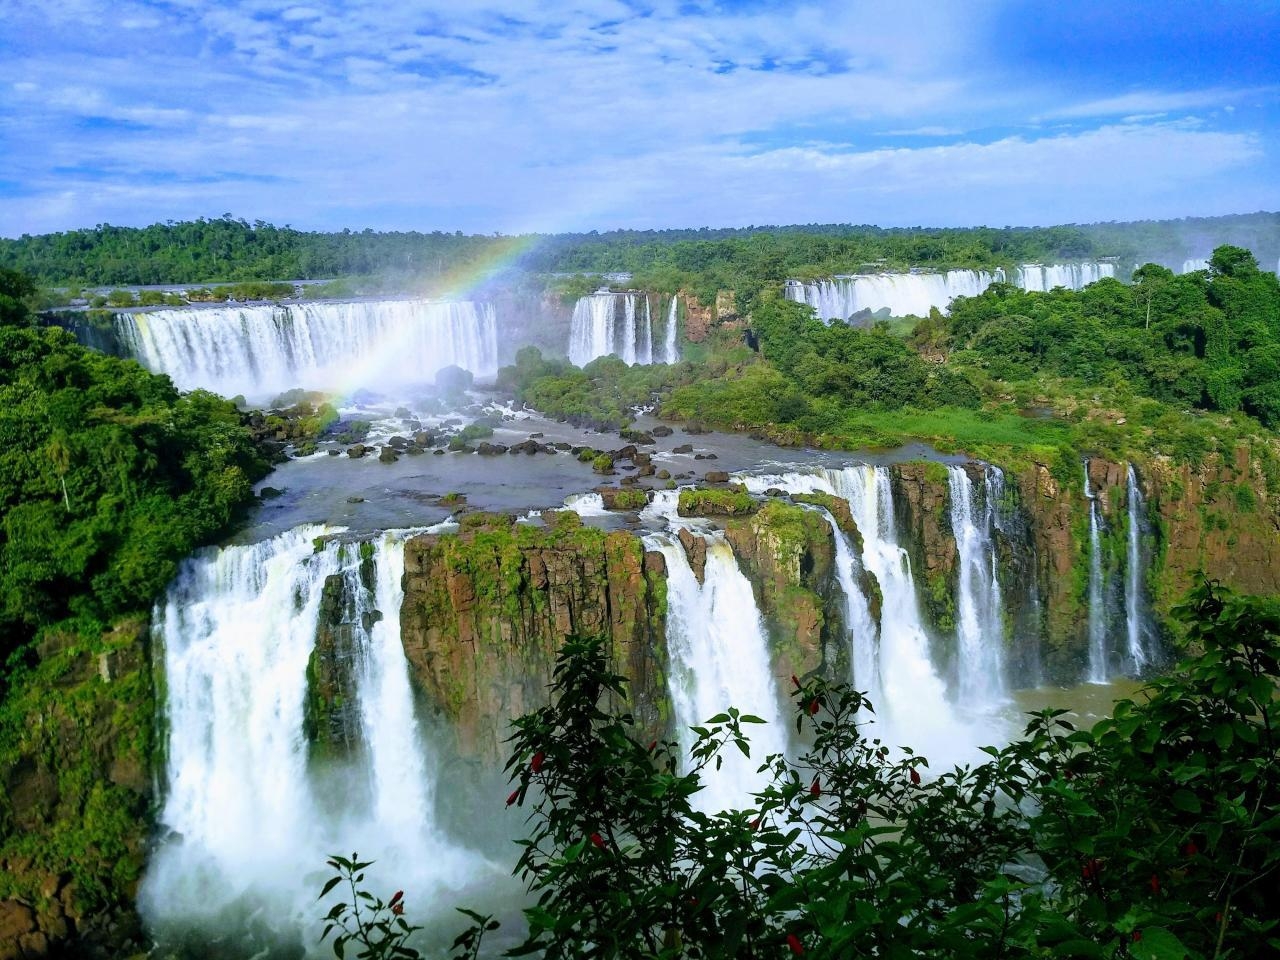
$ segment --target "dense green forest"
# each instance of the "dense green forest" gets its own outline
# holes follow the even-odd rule
[[[1268,483],[1280,493],[1280,467],[1266,438],[1280,423],[1280,283],[1244,249],[1226,246],[1215,251],[1209,271],[1179,276],[1155,264],[1141,268],[1133,285],[1107,279],[1078,292],[1027,293],[1007,284],[995,284],[981,296],[954,300],[949,317],[936,311],[902,338],[882,322],[869,330],[815,319],[810,309],[767,289],[754,306],[750,321],[760,352],[746,347],[740,331],[724,331],[717,342],[676,367],[629,368],[615,358],[600,358],[581,370],[526,349],[499,382],[544,412],[589,421],[626,422],[629,407],[659,396],[663,415],[759,432],[783,443],[805,442],[833,448],[890,447],[914,438],[1009,464],[1028,456],[1062,464],[1065,478],[1074,475],[1080,453],[1166,454],[1191,463],[1251,438],[1268,470]]]
[[[885,228],[839,224],[647,231],[630,230],[509,237],[437,232],[310,232],[224,217],[129,228],[103,224],[91,229],[0,240],[0,266],[27,272],[43,284],[116,285],[327,278],[400,273],[427,285],[498,264],[538,273],[624,272],[647,276],[653,289],[730,289],[749,294],[767,281],[854,271],[870,266],[993,267],[1042,260],[1075,260],[1115,257],[1125,264],[1156,260],[1179,263],[1186,257],[1203,256],[1211,246],[1230,243],[1273,254],[1280,249],[1280,215],[1263,213],[1219,218],[1042,227]]]
[[[0,271],[0,572],[0,661],[32,639],[44,627],[70,619],[88,636],[122,614],[147,610],[191,550],[224,532],[239,510],[253,500],[251,485],[269,469],[233,404],[203,390],[181,395],[167,377],[150,374],[137,364],[82,348],[66,330],[35,326],[23,299],[31,294],[31,281],[11,271]]]

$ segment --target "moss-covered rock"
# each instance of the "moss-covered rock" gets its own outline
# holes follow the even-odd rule
[[[5,927],[0,956],[74,954],[86,942],[103,951],[127,953],[139,949],[140,928],[132,907],[151,827],[151,793],[157,680],[152,671],[147,623],[132,617],[101,636],[87,638],[64,632],[47,632],[39,647],[39,661],[30,671],[15,671],[0,713],[0,913]]]
[[[463,754],[493,762],[503,757],[508,720],[544,703],[555,657],[565,637],[606,635],[611,641],[616,669],[631,679],[632,709],[643,726],[656,735],[661,732],[660,711],[666,689],[653,628],[661,599],[653,594],[652,585],[663,576],[637,536],[624,532],[608,533],[582,524],[575,514],[547,513],[547,527],[490,525],[450,534],[415,537],[406,544],[402,635],[414,678],[450,724]]]
[[[680,492],[677,510],[680,516],[691,517],[731,517],[752,514],[760,508],[760,502],[744,491],[728,489],[701,489],[687,489]]]
[[[764,504],[753,517],[730,519],[725,525],[725,533],[755,590],[769,629],[775,676],[804,675],[820,670],[835,676],[847,676],[848,658],[846,635],[839,617],[838,589],[834,580],[834,546],[830,526],[819,512],[777,499]]]

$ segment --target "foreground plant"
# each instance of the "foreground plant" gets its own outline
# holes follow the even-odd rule
[[[1268,956],[1280,953],[1273,893],[1280,871],[1280,799],[1275,718],[1280,701],[1280,600],[1233,597],[1213,583],[1201,582],[1180,611],[1195,655],[1089,731],[1076,731],[1060,709],[1033,714],[1024,738],[1002,749],[986,748],[989,762],[928,777],[924,758],[875,740],[871,703],[847,686],[792,678],[797,732],[810,745],[797,760],[771,755],[760,766],[771,778],[748,809],[706,815],[691,802],[726,748],[750,754],[743,726],[758,720],[729,709],[698,728],[684,773],[676,743],[639,742],[624,703],[624,679],[610,672],[599,641],[566,644],[555,670],[550,704],[516,721],[507,769],[515,786],[506,804],[528,806],[530,829],[515,869],[535,896],[525,940],[504,955],[556,958],[967,957],[1074,957],[1167,960]],[[482,936],[486,921],[473,915],[472,938]]]

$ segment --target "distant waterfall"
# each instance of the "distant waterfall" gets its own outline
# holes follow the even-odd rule
[[[399,626],[404,541],[388,533],[373,544],[373,583],[362,580],[360,546],[330,541],[317,549],[313,542],[326,528],[305,526],[261,543],[202,552],[186,562],[155,615],[156,636],[163,645],[167,691],[167,793],[159,822],[171,833],[154,855],[139,900],[145,912],[158,925],[213,919],[237,905],[279,917],[282,927],[309,928],[315,893],[307,879],[334,849],[355,850],[380,862],[381,876],[392,877],[424,908],[443,890],[461,887],[485,864],[447,841],[434,826],[429,756],[415,717]],[[312,778],[303,726],[309,660],[314,646],[326,580],[340,578],[356,609],[350,628],[357,650],[351,669],[359,699],[357,712],[362,748],[348,766],[322,774],[336,779],[323,788]]]
[[[993,282],[1004,282],[1007,278],[1002,268],[993,271],[957,270],[934,272],[886,273],[840,276],[810,281],[788,280],[785,287],[786,297],[813,307],[818,317],[825,320],[844,320],[864,310],[874,314],[886,308],[891,316],[927,316],[932,307],[946,313],[953,298],[978,296]],[[1079,264],[1025,264],[1015,269],[1012,283],[1026,290],[1043,291],[1062,286],[1077,290],[1101,278],[1115,276],[1115,264],[1087,262]]]
[[[723,536],[708,535],[704,583],[699,585],[682,546],[666,534],[645,537],[646,546],[663,554],[667,568],[667,628],[670,690],[678,735],[686,755],[695,738],[689,729],[731,706],[765,720],[766,724],[747,726],[753,756],[744,758],[735,747],[725,750],[723,767],[706,772],[704,789],[693,797],[695,805],[706,812],[743,807],[751,802],[750,794],[767,782],[756,771],[765,756],[785,750],[786,738],[764,625],[750,584]]]
[[[599,291],[577,300],[572,318],[568,354],[570,361],[580,367],[597,358],[614,354],[630,365],[653,363],[653,341],[652,318],[647,296],[643,294]]]
[[[1086,262],[1077,264],[1024,264],[1016,269],[1014,284],[1027,291],[1048,291],[1058,287],[1063,287],[1073,290],[1078,290],[1101,279],[1116,276],[1115,264],[1103,262]]]
[[[118,314],[113,318],[118,337],[128,352],[151,371],[169,375],[180,389],[206,388],[227,396],[267,398],[294,387],[347,392],[360,388],[410,387],[430,383],[439,369],[456,364],[482,379],[494,377],[498,367],[497,321],[492,305],[463,301],[400,300],[180,309]]]
[[[1104,591],[1101,537],[1101,506],[1091,487],[1087,460],[1084,469],[1084,494],[1089,504],[1089,552],[1088,603],[1088,681],[1094,683],[1105,683],[1110,677],[1110,669],[1107,636],[1107,612]]]
[[[678,343],[678,315],[679,297],[673,294],[669,304],[664,335],[664,346],[662,362],[672,364],[679,362],[680,358]]]
[[[1181,273],[1186,274],[1209,269],[1209,260],[1206,258],[1189,258],[1183,261]]]
[[[1006,699],[1003,609],[994,544],[996,500],[1004,475],[991,466],[985,470],[984,496],[979,496],[968,474],[961,466],[948,466],[951,524],[958,552],[958,580],[956,601],[957,641],[957,676],[960,702],[971,710],[991,710]]]
[[[973,758],[978,741],[989,734],[980,734],[961,718],[934,663],[907,552],[899,545],[888,469],[878,466],[858,465],[837,469],[816,469],[811,472],[736,477],[758,494],[774,486],[791,493],[826,492],[846,499],[863,539],[862,563],[879,584],[882,600],[878,650],[880,702],[874,702],[877,725],[872,735],[894,745],[905,745],[939,762],[960,762]]]
[[[1134,671],[1139,673],[1150,664],[1152,657],[1148,635],[1150,627],[1145,594],[1144,561],[1142,539],[1146,531],[1145,505],[1134,467],[1130,463],[1127,468],[1127,511],[1128,517],[1125,594],[1127,656]]]

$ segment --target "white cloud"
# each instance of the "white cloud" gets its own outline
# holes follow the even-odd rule
[[[1043,117],[1052,119],[1100,117],[1122,115],[1159,114],[1227,105],[1235,101],[1258,95],[1274,95],[1280,91],[1280,87],[1265,87],[1245,89],[1232,89],[1221,87],[1179,92],[1139,91],[1062,107],[1046,112]]]

